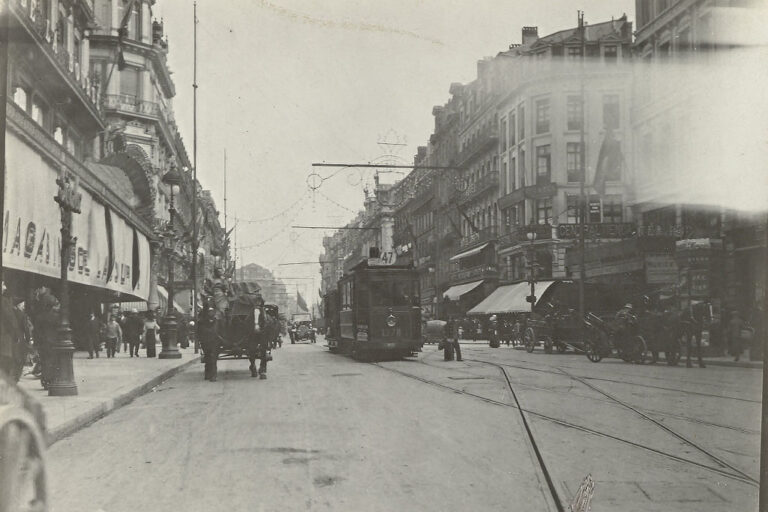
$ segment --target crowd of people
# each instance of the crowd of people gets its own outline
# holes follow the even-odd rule
[[[0,304],[0,319],[2,326],[0,333],[0,370],[17,382],[25,372],[40,378],[43,388],[47,388],[54,373],[52,350],[59,337],[60,317],[60,303],[49,287],[42,286],[33,292],[29,301],[9,295],[3,282]],[[144,357],[153,358],[157,356],[156,345],[162,336],[157,312],[132,310],[128,312],[122,312],[117,304],[104,314],[91,312],[84,326],[78,325],[74,342],[77,347],[87,350],[89,359],[99,358],[102,352],[109,358],[113,358],[122,351],[130,357]],[[177,320],[177,339],[183,349],[189,346],[188,318],[180,313]]]

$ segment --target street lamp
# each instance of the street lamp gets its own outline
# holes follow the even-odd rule
[[[53,360],[53,375],[48,388],[49,396],[70,396],[79,394],[74,378],[73,361],[74,345],[71,338],[72,333],[69,320],[70,311],[69,303],[68,270],[72,248],[76,243],[77,238],[72,236],[72,227],[73,213],[81,213],[80,207],[82,195],[78,190],[78,183],[72,180],[63,167],[56,181],[59,188],[58,194],[54,198],[60,208],[61,224],[60,314],[57,341],[51,345],[51,353]]]
[[[177,347],[177,329],[178,325],[176,320],[174,304],[174,263],[173,263],[175,248],[176,234],[174,230],[174,220],[176,212],[174,201],[174,197],[180,188],[181,178],[175,169],[172,169],[163,176],[162,181],[170,187],[169,221],[167,229],[163,235],[167,243],[166,247],[168,259],[168,281],[167,285],[168,299],[167,309],[163,324],[162,349],[158,357],[161,359],[172,359],[181,358],[181,354]]]
[[[530,256],[529,258],[530,262],[529,266],[530,270],[529,278],[530,288],[530,296],[527,298],[531,305],[531,312],[533,315],[536,298],[535,295],[535,269],[536,265],[535,261],[536,257],[535,252],[534,243],[537,237],[533,220],[532,220],[528,231],[525,235],[530,242]]]

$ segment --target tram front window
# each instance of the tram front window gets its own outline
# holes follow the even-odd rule
[[[383,282],[371,282],[371,304],[374,306],[412,306],[417,304],[417,298],[414,292],[414,287],[412,283],[407,281],[401,282],[381,281]]]

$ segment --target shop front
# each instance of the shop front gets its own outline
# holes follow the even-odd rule
[[[76,342],[90,312],[102,313],[104,303],[128,300],[147,300],[150,287],[150,246],[147,236],[121,214],[96,192],[102,184],[85,183],[82,177],[87,171],[82,165],[73,170],[65,159],[58,165],[47,155],[22,141],[14,132],[7,131],[7,167],[2,242],[4,278],[11,294],[28,300],[39,286],[48,286],[58,295],[61,266],[61,218],[58,204],[53,200],[59,190],[56,180],[65,174],[75,182],[81,195],[80,212],[73,215],[72,227],[75,240],[67,263],[71,298],[71,321]]]

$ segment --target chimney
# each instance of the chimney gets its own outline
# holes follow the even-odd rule
[[[525,45],[530,44],[534,42],[538,39],[538,26],[529,27],[531,26],[526,26],[522,28],[522,44]]]

